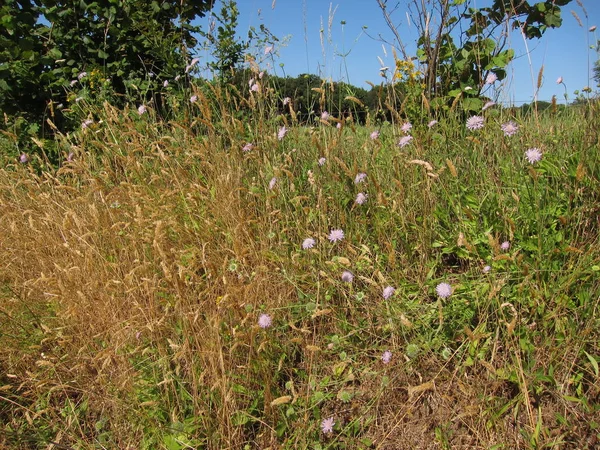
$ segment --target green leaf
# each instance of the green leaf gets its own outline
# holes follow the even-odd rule
[[[345,403],[347,403],[352,400],[353,396],[353,393],[349,391],[343,389],[339,391],[337,395],[337,399]]]
[[[584,352],[585,354],[592,365],[594,372],[597,378],[599,375],[599,366],[597,360],[587,352],[585,350]]]
[[[560,27],[562,24],[562,20],[560,16],[560,10],[558,13],[550,14],[546,14],[545,17],[545,25],[549,27],[556,28]]]
[[[177,441],[175,437],[171,435],[167,435],[163,437],[163,442],[165,446],[168,450],[180,450],[183,448],[181,444]]]
[[[52,58],[56,60],[57,59],[61,59],[63,55],[61,51],[56,48],[52,48],[48,53],[47,55]]]
[[[471,111],[473,112],[481,110],[483,103],[481,99],[477,98],[465,98],[462,103],[463,109],[467,111]]]
[[[244,425],[249,422],[250,419],[248,415],[243,411],[237,411],[233,414],[232,419],[232,424],[236,426],[240,426]]]
[[[98,56],[103,59],[105,59],[109,58],[109,54],[105,52],[102,50],[98,50]]]

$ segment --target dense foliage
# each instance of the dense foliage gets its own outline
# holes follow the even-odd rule
[[[212,6],[213,0],[176,1],[108,0],[87,1],[55,0],[7,0],[0,9],[0,109],[10,115],[20,115],[32,122],[42,123],[45,118],[53,116],[58,105],[65,104],[68,90],[88,76],[92,89],[103,89],[117,101],[129,90],[148,92],[162,86],[163,81],[183,72],[191,57],[189,51],[198,44],[194,34],[200,29],[191,22],[202,15]]]
[[[560,27],[562,23],[561,8],[573,0],[546,0],[533,3],[508,0],[495,0],[491,6],[478,8],[476,3],[465,0],[413,0],[409,5],[413,20],[420,32],[417,55],[423,67],[424,93],[429,99],[440,102],[462,101],[466,109],[479,110],[483,104],[479,98],[489,76],[502,81],[506,76],[506,69],[514,56],[514,51],[506,46],[506,39],[512,29],[520,29],[526,39],[541,38],[547,29]],[[388,0],[376,0],[403,53],[404,59],[409,59],[399,32],[400,24],[394,21],[392,15],[398,4],[391,9]]]

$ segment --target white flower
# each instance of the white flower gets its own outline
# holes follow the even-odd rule
[[[386,300],[393,296],[395,292],[395,288],[394,288],[391,286],[387,286],[383,291],[383,298]]]
[[[367,201],[368,195],[369,194],[361,193],[363,192],[359,193],[358,192],[357,196],[355,200],[356,204],[361,205],[362,205]]]
[[[355,184],[358,184],[362,182],[366,179],[367,175],[366,173],[362,172],[361,172],[357,174],[354,181]]]
[[[261,314],[259,317],[258,321],[258,325],[262,328],[266,329],[272,325],[272,318],[267,314]]]
[[[436,290],[437,293],[440,298],[444,299],[449,297],[452,293],[452,288],[450,284],[444,282],[437,285]]]
[[[329,417],[331,418],[324,419],[321,424],[321,428],[323,433],[325,434],[329,434],[333,432],[333,427],[335,424],[334,417]]]
[[[530,164],[534,164],[538,162],[542,159],[542,153],[540,149],[534,147],[527,150],[525,153],[526,158]]]
[[[316,242],[315,241],[313,238],[307,238],[303,241],[302,246],[302,248],[306,250],[309,249],[313,248]]]
[[[386,350],[382,355],[381,359],[384,364],[388,364],[391,360],[392,356],[392,352],[390,350]]]
[[[406,135],[408,136],[404,136],[399,140],[398,145],[398,146],[402,148],[409,144],[413,139],[414,138],[410,135]]]

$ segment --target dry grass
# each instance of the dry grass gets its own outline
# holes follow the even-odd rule
[[[0,170],[1,279],[6,287],[2,303],[7,329],[0,355],[5,445],[32,448],[59,445],[81,448],[310,448],[318,442],[332,448],[584,448],[596,435],[599,383],[581,351],[599,357],[595,311],[599,286],[587,267],[598,262],[596,223],[584,224],[583,215],[592,213],[595,160],[578,149],[577,158],[587,169],[587,177],[560,179],[577,205],[565,212],[575,231],[562,233],[573,250],[560,259],[570,270],[554,272],[543,282],[525,272],[538,270],[521,249],[510,256],[500,254],[497,242],[523,210],[509,191],[526,192],[504,168],[523,164],[520,145],[473,156],[441,151],[424,130],[418,144],[400,155],[391,140],[372,141],[347,122],[342,131],[323,125],[311,131],[297,126],[283,142],[276,140],[276,124],[261,119],[249,126],[223,107],[225,94],[214,90],[220,109],[201,95],[198,118],[186,125],[143,120],[105,105],[102,119],[74,145],[76,160],[55,171],[36,172],[30,165]],[[577,283],[587,286],[590,297],[579,318],[568,317],[576,309],[565,302]],[[449,280],[459,293],[455,306],[437,301],[432,291],[439,280]],[[476,212],[468,193],[497,199],[498,210]],[[480,279],[482,260],[493,260],[499,271],[498,279]],[[318,428],[321,418],[336,417],[336,435],[325,438]],[[553,333],[564,336],[559,346],[542,340],[537,356],[526,346]],[[597,136],[577,137],[577,145],[597,155]],[[334,246],[326,241],[331,228],[344,228],[347,238]],[[261,311],[273,316],[274,326],[263,331],[256,323]],[[368,206],[362,209],[352,201],[359,189],[368,189]],[[528,335],[539,319],[554,320],[545,333]],[[346,267],[357,275],[351,287],[342,283],[338,276]],[[381,290],[391,284],[398,290],[392,302],[381,301]],[[474,228],[483,216],[494,229],[495,237]],[[379,356],[386,347],[394,349],[393,363],[384,367]],[[311,235],[318,241],[315,250],[301,251],[300,242]],[[471,153],[485,146],[476,139],[459,144]],[[361,170],[369,173],[365,187],[352,182]],[[255,147],[249,154],[241,151],[251,133]],[[518,321],[503,304],[517,301]],[[564,338],[576,323],[585,335]],[[266,186],[273,175],[278,180],[273,191]],[[328,159],[323,169],[315,163],[321,155]],[[458,230],[467,237],[455,247]],[[421,356],[414,356],[408,344],[415,344]],[[535,139],[536,128],[522,139]]]

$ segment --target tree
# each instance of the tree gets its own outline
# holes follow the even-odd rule
[[[183,2],[176,0],[94,0],[41,0],[43,16],[50,23],[43,31],[60,63],[52,70],[59,84],[69,82],[81,71],[100,70],[103,76],[112,78],[113,88],[119,93],[123,93],[126,79],[143,78],[150,74],[156,75],[157,80],[171,78],[183,72],[189,58],[188,51],[196,46],[197,41],[193,34],[201,29],[190,23],[197,17],[203,17],[206,11],[212,8],[214,0],[196,0]]]
[[[514,56],[513,50],[505,48],[506,39],[511,29],[520,29],[527,39],[540,38],[547,29],[559,27],[562,23],[560,7],[568,4],[573,0],[544,0],[531,5],[527,1],[501,0],[494,0],[490,7],[476,8],[471,0],[411,0],[409,8],[412,18],[420,33],[417,55],[424,68],[423,80],[426,86],[425,94],[430,98],[444,96],[469,98],[476,100],[485,85],[487,76],[501,80],[507,75],[505,69]],[[391,19],[395,9],[389,9],[388,0],[376,0],[388,25],[392,30],[405,59],[409,59],[398,32],[399,26]],[[480,101],[471,101],[470,107],[478,110],[481,106]]]
[[[198,44],[194,35],[200,28],[191,24],[194,19],[203,16],[213,6],[214,0],[93,0],[5,0],[0,10],[0,21],[3,26],[0,30],[0,109],[11,114],[21,114],[38,121],[55,105],[65,101],[67,91],[78,75],[94,73],[98,80],[110,80],[110,88],[117,94],[125,94],[132,85],[144,92],[148,92],[164,80],[183,73],[190,59],[189,50]]]
[[[214,19],[220,24],[216,28],[216,36],[212,26],[208,33],[201,33],[206,37],[212,48],[214,60],[209,65],[217,74],[221,82],[230,82],[233,77],[233,72],[244,60],[244,52],[249,48],[249,42],[242,42],[236,37],[237,20],[239,13],[236,2],[232,0],[224,0],[220,14],[215,14]]]
[[[26,120],[35,120],[44,109],[46,104],[47,96],[45,92],[40,92],[39,85],[45,66],[53,62],[38,32],[39,28],[37,25],[39,17],[38,5],[30,0],[6,0],[0,8],[0,109],[10,117],[21,111],[26,111]],[[36,110],[38,114],[30,115]]]

